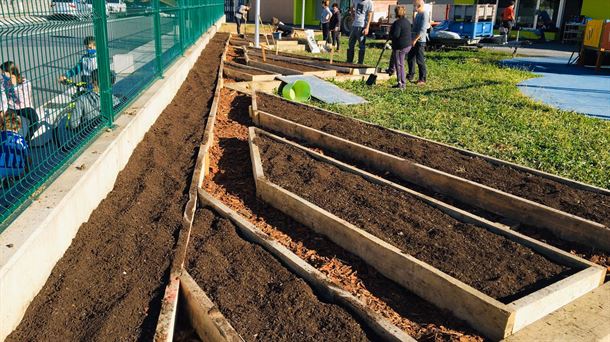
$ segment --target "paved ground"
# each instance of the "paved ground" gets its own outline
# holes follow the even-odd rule
[[[21,18],[16,21],[0,23],[0,61],[13,60],[20,66],[23,74],[33,83],[36,108],[66,91],[65,86],[57,83],[57,78],[76,63],[84,52],[83,37],[94,35],[92,22],[66,21],[50,21],[37,17]],[[118,19],[109,20],[108,32],[110,51],[110,56],[127,53],[148,43],[153,43],[153,18],[148,15]],[[166,35],[174,33],[177,28],[174,24],[174,18],[162,18],[162,33]],[[115,72],[120,73],[120,69]]]
[[[528,69],[540,75],[541,77],[529,79],[519,84],[520,89],[524,94],[554,107],[566,110],[570,110],[596,117],[610,120],[610,74],[606,71],[596,71],[590,68],[572,65],[567,65],[568,57],[519,57],[502,62],[511,67]]]
[[[533,44],[526,47],[522,47],[517,50],[517,54],[523,56],[531,56],[562,57],[569,58],[577,47],[573,45],[569,44],[563,44],[554,42],[542,43],[538,43],[534,42]],[[507,46],[486,46],[485,48],[490,50],[501,51],[508,53],[513,53],[514,48]]]

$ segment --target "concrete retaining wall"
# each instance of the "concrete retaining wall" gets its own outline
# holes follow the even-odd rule
[[[0,342],[20,323],[29,304],[44,285],[57,261],[61,258],[71,243],[82,223],[86,222],[92,212],[113,188],[118,173],[125,167],[133,151],[164,109],[172,100],[202,51],[224,21],[224,16],[185,53],[165,74],[165,78],[157,81],[126,111],[134,115],[121,115],[116,122],[116,128],[111,131],[103,133],[53,184],[12,223],[0,237]]]

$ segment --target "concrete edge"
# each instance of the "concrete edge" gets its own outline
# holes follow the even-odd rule
[[[192,46],[165,73],[165,78],[156,81],[116,120],[116,129],[105,132],[88,147],[47,190],[25,210],[0,236],[0,298],[2,302],[0,306],[0,341],[5,339],[19,323],[32,300],[44,285],[57,261],[63,256],[82,224],[87,221],[92,212],[113,188],[117,176],[127,163],[133,151],[162,112],[171,102],[204,48],[224,20],[224,15],[213,27]]]

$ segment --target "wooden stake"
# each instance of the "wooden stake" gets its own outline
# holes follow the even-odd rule
[[[263,62],[266,62],[266,58],[265,49],[266,48],[262,47],[262,56]]]
[[[330,56],[330,60],[329,63],[332,64],[333,64],[334,50],[335,50],[333,45],[331,48]]]

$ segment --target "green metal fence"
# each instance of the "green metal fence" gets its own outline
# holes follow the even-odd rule
[[[117,115],[156,79],[163,77],[164,70],[218,20],[224,13],[224,0],[107,0],[0,0],[0,119],[1,148],[0,165],[0,233],[31,201],[36,199],[48,184],[104,129],[111,128]]]

